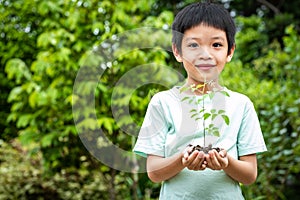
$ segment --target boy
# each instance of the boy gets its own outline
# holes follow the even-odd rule
[[[231,61],[235,48],[234,38],[236,30],[233,20],[225,9],[218,5],[210,3],[195,3],[186,7],[177,14],[172,25],[173,34],[172,45],[173,53],[177,61],[182,63],[187,73],[186,84],[180,88],[176,86],[170,90],[157,93],[151,100],[136,144],[134,148],[134,152],[147,158],[147,170],[149,178],[154,182],[162,182],[160,199],[192,199],[244,199],[239,184],[252,184],[257,178],[257,164],[256,153],[266,151],[266,147],[263,139],[257,115],[251,101],[244,95],[229,90],[219,84],[218,78],[226,63]],[[190,110],[198,107],[181,100],[187,96],[195,96],[200,97],[216,90],[225,92],[230,95],[216,102],[205,100],[205,105],[211,108],[220,103],[231,123],[227,126],[220,125],[220,136],[213,143],[223,149],[219,152],[213,149],[206,153],[199,151],[194,151],[186,145],[204,140],[203,135],[199,136],[199,130],[205,130],[201,123],[197,123],[190,116]],[[192,85],[201,86],[195,90],[181,90],[181,88],[191,88]]]

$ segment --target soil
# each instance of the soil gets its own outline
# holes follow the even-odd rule
[[[206,154],[208,154],[209,151],[214,149],[215,150],[218,152],[222,151],[221,150],[219,147],[215,147],[213,148],[211,144],[206,147],[203,147],[199,145],[197,145],[195,146],[190,144],[187,146],[192,147],[194,148],[192,149],[191,153],[195,151],[195,150],[200,151],[202,151]]]

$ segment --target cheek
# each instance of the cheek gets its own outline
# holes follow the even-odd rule
[[[194,63],[197,58],[197,52],[193,51],[183,51],[182,54],[182,58],[187,62],[191,64]]]
[[[221,52],[217,54],[216,53],[215,58],[217,58],[217,62],[222,63],[227,63],[228,61],[228,55],[225,53],[221,53]]]

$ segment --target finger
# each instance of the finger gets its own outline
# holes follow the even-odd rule
[[[194,146],[189,146],[187,147],[187,151],[190,155],[193,151],[194,153],[195,148],[194,150]]]
[[[188,164],[188,156],[183,156],[182,159],[182,165],[186,167]]]
[[[184,159],[187,160],[188,160],[189,154],[188,152],[185,152],[183,156]]]
[[[220,170],[223,169],[228,166],[228,161],[227,154],[226,150],[223,150],[221,154],[221,152],[218,153],[217,151],[212,152],[214,153],[214,160],[212,160],[212,168],[216,170]]]
[[[209,155],[210,154],[205,154],[205,159],[204,159],[206,163],[206,164],[209,168],[211,165],[211,159]]]
[[[207,166],[206,164],[201,164],[199,171],[200,170],[205,170]]]
[[[200,160],[198,156],[199,156],[199,151],[196,151],[192,153],[189,159],[190,160],[189,169],[193,170],[197,170],[198,169],[200,164]]]
[[[225,158],[227,155],[227,151],[223,149],[219,152],[219,155],[223,158]]]
[[[199,152],[198,151],[194,151],[190,154],[189,154],[188,158],[187,162],[188,160],[188,164],[192,164],[197,157]]]
[[[192,153],[190,156],[190,153],[187,151],[185,151],[182,157],[182,162],[183,166],[188,167],[191,163],[194,158],[192,158],[196,156]]]
[[[214,150],[212,150],[208,152],[210,160],[210,165],[211,169],[218,170],[216,169],[220,169],[220,165],[219,161],[217,157],[219,156],[217,152]]]
[[[197,159],[197,163],[196,164],[200,166],[203,164],[206,164],[204,163],[205,159],[205,156],[204,151],[203,153],[202,151],[198,153]]]
[[[199,156],[201,160],[200,165],[200,169],[198,170],[205,170],[207,166],[207,162],[205,158],[205,155],[202,151],[201,153],[203,154],[199,154]]]
[[[195,170],[200,170],[205,167],[202,167],[202,166],[204,159],[204,153],[202,152],[197,151],[197,155],[196,153],[192,153],[196,155],[196,157],[192,156],[191,159],[193,159],[188,167],[188,169]]]
[[[229,160],[228,162],[227,152],[226,150],[222,150],[219,154],[219,155],[218,159],[222,169],[226,168],[228,166]]]
[[[188,163],[186,162],[188,159],[193,149],[191,149],[193,148],[189,146],[187,147],[186,147],[184,151],[182,153],[182,160],[183,164],[184,164]]]
[[[202,170],[206,169],[207,166],[207,162],[205,160],[205,155],[201,150],[198,154],[197,158],[194,161],[191,166],[191,169],[196,170]]]

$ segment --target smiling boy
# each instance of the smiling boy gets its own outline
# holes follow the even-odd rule
[[[244,95],[230,90],[219,84],[219,76],[228,61],[230,62],[235,50],[234,38],[236,30],[233,20],[227,11],[222,6],[210,3],[195,3],[186,7],[177,14],[172,26],[173,36],[172,47],[175,58],[178,62],[182,63],[187,73],[187,79],[184,86],[176,86],[170,90],[157,93],[151,100],[136,144],[133,151],[147,158],[147,170],[149,178],[154,182],[162,182],[160,199],[237,199],[244,199],[239,184],[251,184],[255,182],[257,175],[257,164],[256,153],[266,151],[266,148],[259,124],[258,118],[253,105],[249,98]],[[184,96],[193,95],[201,96],[216,90],[225,91],[230,96],[219,100],[231,121],[229,126],[220,125],[221,135],[215,143],[222,147],[222,151],[211,150],[208,154],[198,151],[191,152],[191,148],[185,147],[190,143],[203,141],[203,137],[195,138],[199,131],[204,129],[200,123],[195,123],[188,112],[196,106],[182,101]],[[205,85],[196,92],[186,91],[182,94],[179,89],[191,85]],[[207,107],[212,107],[218,103],[206,100]]]

